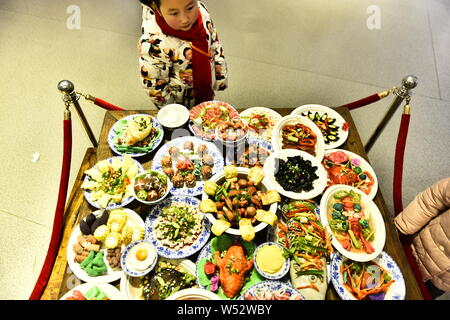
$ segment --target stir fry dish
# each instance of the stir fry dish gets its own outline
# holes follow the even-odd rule
[[[312,129],[300,123],[286,125],[282,127],[282,149],[296,149],[305,151],[309,153],[314,156],[316,156],[315,150],[317,142],[317,138],[316,134],[312,130]]]
[[[311,120],[318,126],[322,133],[324,138],[325,144],[329,144],[339,140],[339,127],[336,123],[336,119],[328,116],[327,112],[320,114],[317,112],[307,111],[302,113],[302,116],[304,116]]]
[[[295,156],[293,157],[289,157],[285,160],[277,158],[275,160],[276,166],[275,180],[284,190],[296,192],[309,191],[313,189],[314,181],[320,177],[316,173],[318,167],[312,165],[311,161],[303,159],[301,156]]]
[[[333,194],[327,206],[327,214],[330,227],[336,238],[341,244],[344,249],[355,253],[364,252],[370,254],[376,251],[371,244],[375,236],[375,231],[371,225],[370,212],[368,208],[364,208],[361,203],[361,195],[351,190],[350,191],[340,190]]]
[[[384,300],[387,292],[390,287],[395,281],[389,273],[384,268],[372,261],[366,262],[357,262],[347,259],[342,264],[340,267],[340,272],[343,278],[343,285],[357,300]]]
[[[154,231],[161,244],[175,250],[178,250],[191,245],[198,239],[203,229],[203,215],[198,212],[195,206],[181,202],[173,202],[170,206],[164,207],[153,224]]]
[[[328,185],[342,184],[349,185],[358,189],[369,195],[375,183],[375,179],[370,172],[361,168],[361,161],[356,158],[352,158],[344,152],[340,151],[336,151],[325,156],[322,163],[327,172],[328,180]]]
[[[276,237],[278,242],[284,246],[285,250],[285,256],[290,257],[294,261],[291,264],[291,279],[297,290],[310,288],[319,292],[325,292],[326,290],[326,262],[333,251],[330,240],[330,236],[320,222],[319,217],[315,214],[316,204],[310,200],[297,200],[295,201],[285,201],[281,208],[283,219],[278,222]],[[325,286],[325,288],[320,288],[316,281],[309,281],[314,279],[318,277]],[[299,278],[303,276],[309,276],[306,283]]]

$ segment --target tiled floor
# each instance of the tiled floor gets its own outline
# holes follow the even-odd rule
[[[218,28],[228,62],[230,75],[229,89],[215,97],[240,108],[253,106],[280,107],[294,107],[308,103],[337,106],[399,85],[404,75],[413,74],[420,80],[412,99],[412,115],[406,151],[403,192],[405,204],[412,200],[415,194],[440,179],[450,175],[448,155],[450,148],[450,57],[450,3],[445,0],[349,0],[345,1],[319,0],[290,1],[286,0],[235,0],[219,1],[205,0]],[[59,184],[62,144],[62,123],[64,106],[55,85],[62,79],[70,79],[79,91],[100,97],[126,109],[152,109],[139,84],[137,69],[137,41],[140,30],[140,7],[138,1],[108,0],[1,0],[0,5],[0,113],[1,135],[0,173],[4,180],[0,187],[0,222],[2,226],[0,262],[0,299],[27,299],[41,270],[50,237]],[[395,144],[398,132],[401,110],[399,110],[368,155],[380,181],[380,187],[388,206],[392,211],[392,186]],[[380,102],[352,112],[362,140],[366,142],[394,98],[388,97]],[[71,184],[87,147],[92,145],[73,111],[73,144]],[[80,100],[94,133],[98,137],[105,111]],[[380,29],[369,29],[367,23],[371,18],[373,5],[380,11]],[[80,29],[69,30],[74,5],[80,9]],[[38,152],[39,161],[32,162],[32,156]]]

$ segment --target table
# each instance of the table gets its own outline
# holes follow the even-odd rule
[[[146,113],[156,115],[156,111],[150,110],[128,111],[106,111],[104,120],[99,139],[98,148],[88,148],[85,155],[66,204],[63,236],[61,240],[57,258],[53,267],[52,273],[41,299],[58,299],[64,295],[73,284],[74,276],[68,267],[66,254],[68,241],[73,229],[78,225],[79,221],[93,210],[84,198],[82,189],[80,187],[83,180],[83,172],[91,167],[101,160],[115,155],[110,148],[107,141],[108,133],[110,129],[116,121],[131,114]],[[413,273],[409,265],[391,216],[386,207],[381,191],[379,189],[374,201],[382,213],[386,228],[386,241],[384,249],[396,262],[401,270],[405,279],[407,300],[422,300],[423,298]],[[349,110],[345,108],[334,109],[349,123],[349,135],[347,141],[340,148],[348,150],[361,156],[370,163]],[[140,205],[137,201],[133,201],[128,207],[134,210],[144,218],[149,211],[151,207]],[[333,286],[330,282],[326,296],[330,300],[336,300],[340,299]],[[145,169],[151,169],[151,158],[155,151],[148,156],[138,158]],[[275,109],[283,116],[290,114],[293,109],[285,108]],[[165,132],[165,140],[171,137],[169,132]]]

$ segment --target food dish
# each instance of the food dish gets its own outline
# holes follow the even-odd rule
[[[239,114],[235,108],[227,103],[220,101],[207,101],[193,107],[190,111],[190,120],[188,126],[193,134],[198,137],[210,141],[215,139],[215,129],[221,122],[235,118],[239,119]]]
[[[212,292],[204,289],[198,288],[187,288],[189,289],[185,289],[178,291],[167,298],[167,300],[222,300],[219,296]]]
[[[373,264],[371,268],[370,273],[363,277],[365,279],[360,282],[367,283],[362,285],[361,289],[370,287],[374,283],[370,284],[370,280],[374,281],[381,280],[381,275],[383,272],[376,265],[384,269],[387,275],[383,282],[385,284],[386,290],[379,290],[382,292],[364,296],[363,299],[378,300],[405,300],[406,291],[405,282],[401,270],[392,258],[384,251],[369,263],[365,263],[365,269],[368,265]],[[350,291],[348,286],[345,283],[343,270],[352,262],[340,254],[336,254],[332,260],[331,265],[332,272],[331,275],[332,283],[342,300],[357,300],[358,298]],[[347,273],[346,278],[349,277]],[[390,283],[392,279],[394,282]]]
[[[163,107],[158,111],[157,118],[160,123],[165,127],[171,129],[175,128],[180,127],[186,124],[189,119],[189,110],[184,106],[180,104],[170,104]]]
[[[177,197],[173,196],[166,199],[154,207],[146,219],[145,224],[145,238],[155,246],[159,255],[166,258],[179,259],[188,257],[199,251],[206,243],[209,239],[210,233],[210,223],[198,209],[200,201],[196,198],[192,197]]]
[[[249,168],[254,166],[258,166],[262,167],[266,159],[273,151],[272,144],[268,141],[263,139],[257,138],[247,138],[244,144],[231,152],[227,153],[225,161],[225,165],[236,165],[236,166]]]
[[[94,283],[103,283],[112,282],[120,278],[122,271],[119,264],[117,266],[111,267],[112,262],[109,258],[109,254],[108,249],[113,250],[118,244],[118,250],[123,250],[128,243],[125,241],[135,241],[143,238],[144,234],[145,223],[137,213],[127,208],[108,211],[109,217],[105,225],[100,225],[94,232],[95,237],[102,240],[97,240],[100,245],[98,252],[104,257],[99,256],[97,259],[102,260],[107,271],[102,274],[94,276],[87,273],[80,263],[76,262],[76,253],[74,249],[79,241],[79,237],[83,235],[79,225],[73,230],[68,242],[67,249],[67,261],[70,268],[76,277],[85,282]],[[104,210],[98,210],[92,213],[97,218],[103,216]],[[120,216],[125,215],[126,219],[121,218],[120,221],[112,217],[115,213],[119,214],[120,210]],[[100,229],[109,230],[102,234],[103,238],[100,238],[99,233]],[[119,240],[115,247],[113,240]]]
[[[172,186],[170,193],[177,196],[196,196],[202,193],[204,181],[222,170],[224,165],[223,157],[220,151],[213,143],[207,142],[195,137],[189,136],[177,138],[163,145],[155,154],[152,163],[152,170],[163,172],[168,175],[172,182]]]
[[[327,181],[327,177],[326,172],[318,159],[303,151],[291,149],[283,149],[272,153],[266,160],[263,168],[269,184],[281,194],[292,199],[311,199],[321,194],[326,187]],[[292,167],[287,167],[281,171],[279,170],[280,166],[280,161],[276,159],[281,159],[284,163],[293,161],[297,163],[296,168]],[[301,176],[309,177],[307,178],[308,183],[305,182],[300,184],[290,182],[286,179],[294,178],[294,181],[299,181]],[[285,183],[291,188],[299,188],[299,190],[293,191],[285,189],[278,181],[282,181],[284,175]],[[284,166],[280,168],[285,168]]]
[[[117,121],[111,128],[108,134],[108,143],[113,152],[120,155],[128,154],[132,157],[140,157],[146,155],[156,149],[160,145],[163,140],[164,132],[162,126],[156,118],[148,114],[134,114],[125,117]],[[127,138],[130,134],[131,129],[129,125],[132,120],[136,118],[142,118],[141,117],[150,118],[152,122],[146,122],[146,125],[150,124],[148,133],[133,135],[131,141]],[[143,126],[139,124],[137,125],[140,129]]]
[[[71,297],[77,296],[76,290],[78,292],[78,297],[81,297],[80,292],[83,298],[87,299],[91,296],[93,296],[91,299],[95,299],[94,298],[94,294],[96,294],[96,299],[105,300],[122,300],[123,298],[122,294],[117,288],[112,285],[108,283],[83,283],[70,290],[64,295],[59,300],[78,300],[76,299],[71,299]]]
[[[325,149],[333,149],[342,145],[348,139],[348,124],[341,115],[331,108],[322,105],[314,104],[308,104],[296,108],[291,113],[291,115],[302,115],[313,121],[319,128],[323,134],[325,145]]]
[[[302,294],[288,283],[280,281],[267,280],[253,285],[244,292],[239,298],[239,300],[305,300]]]
[[[258,246],[255,252],[255,261],[254,265],[256,269],[264,278],[274,280],[283,278],[289,271],[290,265],[290,259],[283,256],[284,250],[283,246],[276,242],[265,242]]]
[[[373,169],[365,159],[355,153],[341,149],[331,149],[325,151],[324,159],[322,160],[322,164],[327,171],[328,185],[343,184],[352,186],[357,188],[364,192],[372,199],[376,196],[378,189],[378,179]]]
[[[275,151],[286,149],[301,150],[309,153],[315,157],[320,161],[323,159],[325,147],[323,136],[319,128],[309,119],[300,115],[290,115],[284,117],[277,123],[272,132],[272,137],[271,142]]]
[[[280,121],[282,117],[279,113],[272,109],[263,107],[252,107],[244,110],[239,114],[243,122],[247,124],[250,128],[249,137],[258,138],[264,139],[268,141],[271,141],[272,130],[276,124]]]
[[[122,252],[120,261],[122,270],[129,276],[136,277],[143,276],[149,273],[155,266],[157,262],[158,258],[157,254],[156,249],[152,244],[145,240],[139,240],[129,244]]]
[[[215,135],[215,139],[220,142],[225,146],[234,147],[238,146],[243,143],[248,135],[249,129],[246,124],[239,119],[235,117],[234,119],[223,121],[216,127]]]
[[[134,200],[131,181],[137,174],[144,171],[143,166],[129,155],[119,156],[105,159],[98,162],[91,168],[84,172],[85,176],[81,188],[84,189],[84,196],[90,205],[98,209],[107,209],[109,210],[126,206]]]
[[[169,193],[172,187],[172,183],[166,174],[157,171],[151,170],[146,170],[145,172],[138,175],[132,180],[133,190],[133,195],[136,200],[147,205],[153,205],[158,203],[164,199]]]
[[[363,192],[353,187],[344,185],[335,185],[328,188],[322,197],[320,204],[320,215],[322,224],[328,227],[333,236],[332,241],[333,246],[343,255],[348,258],[355,261],[362,262],[370,261],[380,254],[385,244],[386,236],[384,221],[380,211],[373,201]]]
[[[195,276],[196,272],[196,265],[191,261],[187,259],[167,259],[160,256],[154,269],[147,275],[140,277],[132,277],[123,273],[120,279],[120,291],[124,299],[133,300],[161,300],[167,298],[179,290],[183,290],[185,288],[191,288],[196,286],[196,280]],[[159,283],[156,276],[164,277],[164,287]],[[173,268],[176,272],[172,271]]]

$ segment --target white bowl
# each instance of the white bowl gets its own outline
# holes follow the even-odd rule
[[[383,216],[374,202],[363,192],[356,188],[345,185],[333,185],[326,190],[321,199],[320,206],[320,218],[322,223],[327,229],[332,236],[332,244],[341,254],[349,259],[359,262],[366,262],[374,259],[381,253],[384,247],[386,239],[386,234]],[[370,243],[375,250],[374,252],[370,254],[363,252],[353,252],[346,250],[336,238],[329,225],[328,216],[327,216],[330,199],[336,192],[341,190],[348,191],[352,190],[361,196],[361,207],[369,209],[371,225],[375,231],[375,239]]]
[[[271,280],[275,280],[283,278],[289,271],[290,265],[290,259],[285,257],[285,261],[282,268],[277,272],[275,273],[269,273],[262,271],[260,267],[257,262],[257,258],[259,253],[260,253],[261,248],[265,246],[271,246],[273,245],[279,247],[283,252],[284,250],[283,246],[278,243],[274,242],[265,242],[258,246],[255,251],[254,258],[254,265],[259,274],[260,274],[264,277]]]
[[[147,170],[144,172],[139,174],[135,177],[134,177],[132,181],[133,189],[133,195],[136,200],[144,204],[149,205],[154,205],[160,202],[167,197],[168,193],[169,194],[172,187],[172,184],[169,177],[164,173],[159,171],[153,170]],[[139,198],[138,197],[135,190],[135,184],[138,179],[148,173],[157,173],[166,177],[167,178],[167,182],[166,191],[161,197],[153,201],[149,201],[143,200]]]
[[[217,174],[208,179],[220,185],[225,181],[224,171],[223,170]],[[272,189],[269,184],[265,177],[260,183],[256,188],[264,192]],[[243,178],[247,178],[250,169],[242,167],[237,167],[238,179],[241,177]],[[257,221],[257,222],[254,226],[254,230],[255,234],[260,231],[264,229],[267,225],[267,223]],[[233,235],[240,236],[241,234],[239,228],[230,227],[224,232]],[[269,211],[276,214],[277,209],[278,205],[275,201],[275,203],[271,204],[267,211]],[[206,213],[205,215],[211,223],[213,225],[216,220],[215,216],[210,213]],[[203,189],[202,196],[202,200],[209,199],[209,194],[208,196]]]
[[[158,253],[156,249],[153,244],[146,240],[139,240],[131,243],[122,251],[121,256],[120,263],[123,271],[128,275],[134,277],[138,277],[143,276],[151,272],[156,265],[158,258]],[[146,269],[142,270],[137,270],[131,266],[127,263],[127,258],[130,253],[130,250],[134,247],[142,242],[146,242],[147,243],[153,248],[155,256],[151,263]]]
[[[175,128],[180,127],[187,123],[189,119],[190,114],[188,109],[184,106],[180,104],[170,104],[163,107],[158,111],[157,118],[161,125],[167,128]]]

